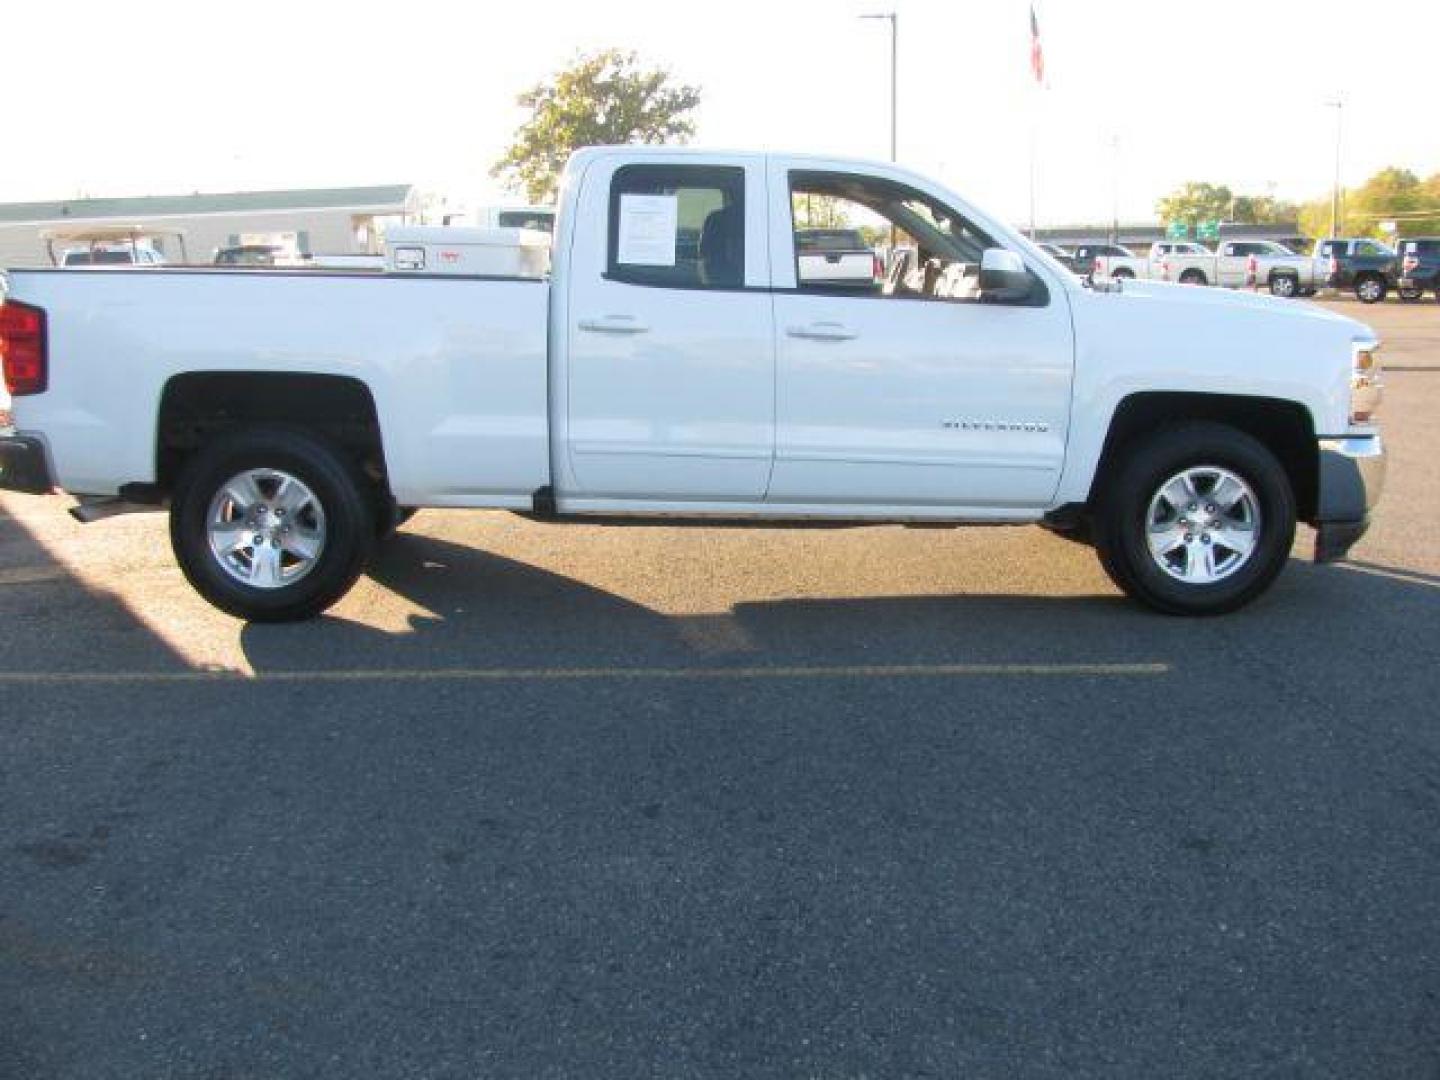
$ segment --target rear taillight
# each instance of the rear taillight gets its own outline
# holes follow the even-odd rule
[[[11,396],[21,396],[41,393],[47,388],[48,369],[46,316],[42,309],[14,301],[0,302],[0,367],[3,371],[4,382]]]
[[[881,258],[878,253],[872,253],[872,274],[875,281],[879,281],[883,280],[885,276],[883,263]]]
[[[1332,255],[1329,260],[1328,269],[1328,273],[1332,276],[1337,276],[1340,271],[1340,266],[1338,257]]]
[[[1094,261],[1092,267],[1092,274],[1100,274],[1102,271],[1102,259],[1098,256]]]

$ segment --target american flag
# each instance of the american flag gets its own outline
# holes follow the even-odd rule
[[[1044,83],[1044,58],[1038,23],[1033,3],[1030,7],[1031,48],[1030,55],[1031,67],[1037,83]]]

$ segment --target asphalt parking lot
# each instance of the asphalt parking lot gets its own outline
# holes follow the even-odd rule
[[[158,514],[76,526],[62,498],[0,497],[0,1078],[58,1077],[1435,1077],[1440,1068],[1440,304],[1334,305],[1386,334],[1389,483],[1377,526],[1343,566],[1313,567],[1304,529],[1290,567],[1269,596],[1235,617],[1191,622],[1151,615],[1118,598],[1089,551],[1033,529],[783,531],[557,526],[496,514],[422,513],[387,546],[369,578],[327,619],[292,627],[245,626],[211,611],[183,583]]]

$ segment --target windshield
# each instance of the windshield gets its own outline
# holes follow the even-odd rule
[[[67,266],[102,265],[131,265],[135,261],[130,249],[121,249],[109,250],[101,249],[92,251],[72,252],[66,254],[64,262]]]

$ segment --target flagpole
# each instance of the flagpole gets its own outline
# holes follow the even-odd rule
[[[1032,106],[1030,128],[1029,155],[1029,235],[1032,242],[1036,237],[1036,159],[1038,96],[1036,92],[1032,90]]]
[[[1035,12],[1034,0],[1030,1],[1029,15],[1031,43],[1030,58],[1035,84],[1031,92],[1031,101],[1029,143],[1029,212],[1030,240],[1036,240],[1037,145],[1041,92],[1044,88],[1044,63],[1038,23]]]

